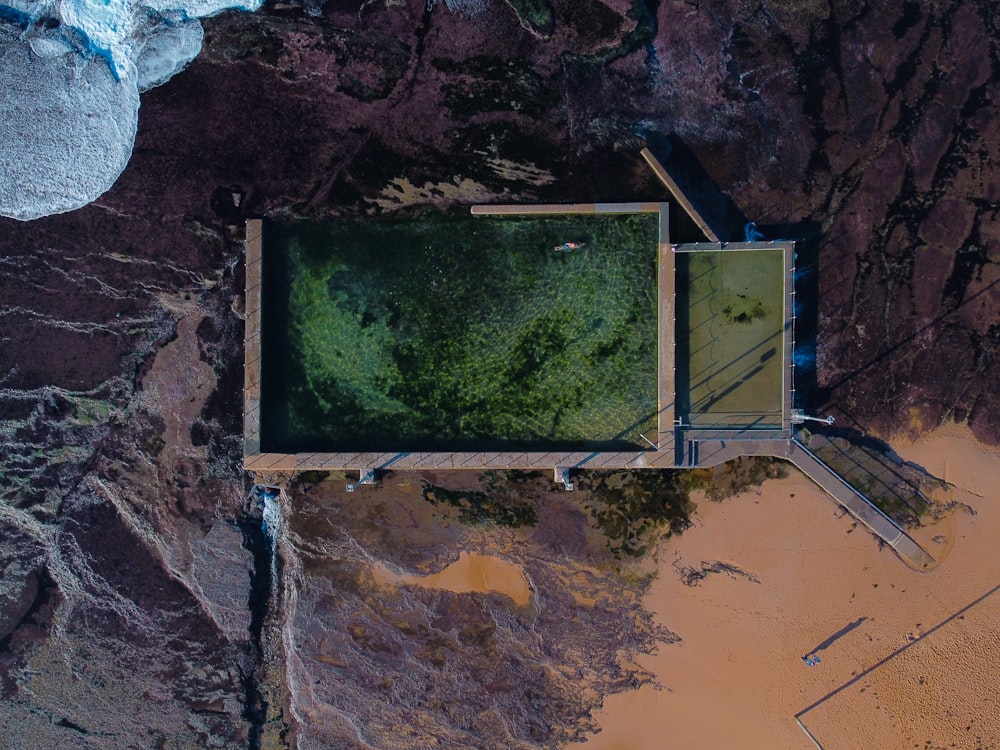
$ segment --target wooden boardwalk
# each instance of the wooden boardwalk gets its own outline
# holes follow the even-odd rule
[[[260,377],[262,351],[260,329],[262,282],[262,220],[253,219],[246,222],[245,251],[246,255],[246,280],[244,321],[245,325],[244,356],[244,457],[260,453],[260,400],[261,396]]]
[[[567,470],[580,469],[672,468],[674,464],[674,348],[675,331],[674,256],[669,237],[668,204],[656,202],[547,204],[535,205],[478,205],[471,208],[473,215],[616,214],[655,213],[659,215],[657,278],[659,300],[658,311],[658,423],[656,433],[644,436],[650,443],[628,451],[472,452],[327,452],[273,453],[261,452],[260,411],[261,221],[247,221],[246,256],[247,262],[246,367],[244,399],[244,468],[253,472],[297,472],[311,470],[351,470],[365,477],[375,471],[393,470],[433,470],[456,469],[473,470],[506,469],[555,471],[558,478]]]
[[[642,157],[677,202],[686,212],[710,242],[719,242],[719,238],[686,196],[659,161],[655,157],[648,148],[644,148],[641,152]]]
[[[588,203],[566,204],[511,204],[475,205],[471,207],[470,211],[473,216],[505,215],[534,215],[603,214],[657,213],[668,204],[656,202],[627,202],[625,203]]]
[[[794,406],[794,360],[793,356],[795,347],[795,289],[794,280],[796,255],[794,242],[784,242],[783,246],[785,275],[783,291],[784,311],[782,358],[783,367],[782,380],[782,428],[791,431],[792,427],[791,417]]]
[[[669,209],[665,203],[660,212],[658,267],[658,431],[657,446],[661,452],[673,453],[676,410],[676,364],[675,360],[676,346],[676,259],[669,238]]]
[[[296,472],[310,470],[352,470],[364,474],[374,471],[397,470],[442,470],[449,469],[482,471],[493,469],[527,470],[588,469],[673,468],[673,452],[636,448],[635,450],[615,452],[601,451],[502,452],[494,451],[464,452],[398,452],[372,453],[360,452],[314,453],[306,452],[290,454],[260,453],[244,456],[244,466],[249,472]]]

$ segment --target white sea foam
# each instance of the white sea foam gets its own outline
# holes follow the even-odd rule
[[[162,24],[144,38],[141,45],[137,47],[135,62],[137,70],[137,84],[141,92],[165,83],[197,56],[200,52],[204,33],[201,24],[195,19],[185,19],[169,24]]]
[[[262,528],[270,543],[270,566],[272,594],[274,594],[279,583],[277,566],[280,542],[283,526],[283,517],[280,496],[272,490],[262,490],[260,494],[262,507]]]
[[[261,492],[262,502],[262,520],[264,530],[273,545],[276,544],[281,532],[282,524],[282,514],[279,497],[268,490]]]
[[[121,85],[106,64],[87,65],[73,53],[59,52],[58,41],[43,37],[26,41],[19,38],[16,30],[0,28],[0,205],[0,214],[26,220],[83,206],[110,188],[127,164],[136,132],[140,95],[133,79],[130,85]]]
[[[134,65],[132,58],[132,51],[136,29],[132,2],[128,0],[62,0],[58,5],[59,15],[62,23],[80,32],[85,39],[90,51],[98,55],[108,58],[119,78],[127,74]]]
[[[148,7],[161,12],[168,12],[174,10],[183,11],[189,18],[202,18],[211,16],[230,9],[248,11],[256,11],[262,4],[262,0],[148,0],[143,4]]]
[[[138,92],[163,84],[195,58],[201,50],[203,32],[198,19],[231,9],[253,11],[260,7],[262,0],[0,0],[0,155],[0,215],[26,220],[83,207],[109,189],[128,162],[134,141],[139,103]]]

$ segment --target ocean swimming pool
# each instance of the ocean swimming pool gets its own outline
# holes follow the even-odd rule
[[[305,451],[612,450],[646,447],[640,435],[657,429],[657,270],[659,218],[656,214],[426,217],[409,220],[370,219],[327,223],[265,224],[262,281],[261,450],[289,453]]]
[[[698,428],[739,429],[779,429],[785,421],[789,339],[786,330],[785,248],[781,246],[718,250],[691,244],[690,251],[676,252],[677,306],[676,392],[677,412],[685,424]]]

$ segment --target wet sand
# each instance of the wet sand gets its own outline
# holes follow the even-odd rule
[[[400,575],[381,565],[373,566],[372,571],[377,583],[381,585],[413,585],[429,588],[438,588],[458,593],[500,593],[508,596],[520,607],[526,606],[530,603],[531,590],[522,568],[514,563],[496,556],[461,552],[458,560],[436,573],[424,576],[411,574]]]
[[[895,446],[900,455],[957,486],[951,497],[974,508],[975,516],[961,509],[918,535],[941,564],[931,573],[914,572],[844,515],[825,494],[799,473],[720,504],[702,503],[693,527],[660,550],[659,576],[645,602],[684,641],[640,661],[660,678],[661,689],[646,688],[610,697],[597,717],[603,730],[581,746],[589,750],[644,750],[648,748],[816,748],[794,719],[797,714],[823,748],[971,748],[1000,746],[1000,692],[995,677],[1000,670],[1000,558],[995,551],[1000,532],[1000,507],[993,488],[1000,488],[1000,454],[981,449],[963,427],[944,427],[915,444]],[[747,575],[710,574],[694,588],[682,583],[674,568],[719,561],[736,566]],[[815,651],[823,661],[812,668],[801,658]]]

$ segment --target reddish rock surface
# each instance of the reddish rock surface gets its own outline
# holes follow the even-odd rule
[[[256,746],[263,700],[254,675],[283,660],[279,637],[250,624],[251,581],[261,582],[260,532],[242,539],[252,517],[238,465],[241,398],[240,233],[244,218],[371,214],[430,206],[455,211],[472,202],[660,199],[664,193],[637,155],[644,138],[735,236],[750,218],[768,235],[799,239],[803,310],[799,343],[815,334],[817,367],[799,382],[807,407],[837,415],[839,423],[876,435],[922,432],[947,419],[967,421],[980,440],[1000,443],[1000,232],[996,218],[1000,189],[998,17],[989,2],[702,3],[553,0],[554,26],[519,18],[499,0],[471,19],[415,0],[401,4],[330,1],[316,17],[288,5],[207,20],[204,55],[168,84],[144,95],[134,156],[118,184],[94,206],[27,224],[0,220],[0,415],[4,588],[0,593],[0,666],[4,725],[48,748],[77,747],[84,731],[96,747],[118,746],[107,735],[154,747],[165,721],[187,746]],[[568,737],[577,703],[530,704],[553,728],[549,738]],[[443,599],[419,604],[469,619],[482,613]],[[284,691],[276,677],[270,682],[272,717]],[[559,634],[553,629],[545,642],[558,662]],[[192,377],[169,376],[187,361]],[[323,575],[303,586],[330,587]]]

